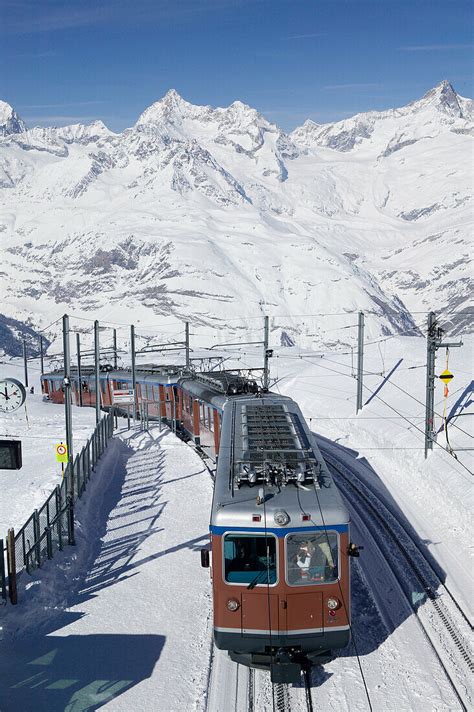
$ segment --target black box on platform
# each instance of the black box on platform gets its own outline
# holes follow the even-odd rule
[[[22,468],[22,454],[21,441],[17,440],[0,440],[0,469],[17,470]]]

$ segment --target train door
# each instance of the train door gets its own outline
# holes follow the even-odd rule
[[[273,593],[259,589],[258,591],[247,591],[242,594],[242,635],[245,637],[258,634],[262,635],[271,634],[278,635],[279,631],[279,614],[278,595]]]
[[[323,635],[324,631],[323,600],[323,593],[318,591],[310,592],[301,592],[288,594],[286,606],[287,631],[290,635],[297,631],[302,631],[316,635]]]

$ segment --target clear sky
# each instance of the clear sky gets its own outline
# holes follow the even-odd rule
[[[224,106],[239,98],[288,131],[309,117],[320,123],[341,119],[360,111],[400,106],[419,97],[440,81],[447,78],[461,95],[473,97],[473,0],[0,0],[0,98],[12,104],[28,125],[61,125],[100,118],[114,131],[132,125],[144,109],[173,87],[190,103]]]

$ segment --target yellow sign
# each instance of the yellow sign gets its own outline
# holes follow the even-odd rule
[[[67,463],[68,461],[68,452],[67,445],[66,445],[62,443],[56,445],[55,449],[56,455],[56,460],[59,462],[63,463]]]
[[[439,375],[439,379],[443,381],[446,384],[450,382],[453,378],[453,374],[447,369]]]

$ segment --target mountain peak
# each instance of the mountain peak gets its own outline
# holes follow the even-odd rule
[[[458,95],[448,80],[443,80],[430,90],[418,101],[412,102],[411,106],[422,107],[430,105],[446,113],[457,116],[462,116],[462,111],[458,99]]]
[[[6,102],[0,100],[0,136],[4,136],[21,133],[26,131],[26,125],[16,112],[11,105]]]
[[[174,123],[178,122],[186,115],[200,113],[209,109],[209,107],[196,106],[184,100],[178,92],[174,89],[170,89],[163,98],[155,102],[146,109],[140,116],[136,125],[165,122]]]

